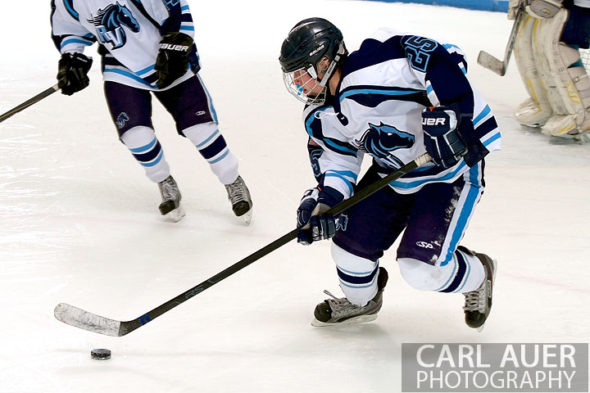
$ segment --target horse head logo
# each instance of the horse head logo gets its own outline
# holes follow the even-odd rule
[[[391,152],[400,149],[412,147],[415,142],[415,136],[406,132],[401,131],[392,126],[386,125],[382,123],[379,126],[369,123],[369,128],[360,140],[360,149],[368,153],[377,158],[385,159],[389,156]]]
[[[126,42],[126,35],[124,27],[126,27],[133,32],[139,32],[140,26],[138,22],[129,9],[117,2],[108,6],[103,10],[99,10],[98,15],[89,21],[97,26],[98,40],[103,44],[111,43],[113,49],[121,48]]]

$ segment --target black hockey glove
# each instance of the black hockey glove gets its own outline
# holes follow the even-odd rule
[[[63,53],[58,63],[58,72],[57,76],[58,86],[61,90],[61,93],[69,96],[87,87],[89,83],[88,73],[92,64],[92,58],[88,57],[81,53]]]
[[[318,188],[313,188],[306,191],[301,200],[300,205],[297,211],[297,226],[300,230],[297,237],[298,243],[308,245],[316,241],[328,239],[335,235],[337,227],[337,218],[329,214],[324,214],[328,209],[344,198],[337,190],[327,187],[323,191]]]
[[[175,32],[164,35],[159,45],[159,50],[155,65],[155,69],[158,73],[159,77],[156,83],[159,88],[163,88],[168,86],[181,76],[185,74],[188,68],[189,56],[194,40],[189,36],[182,33]]]
[[[454,166],[467,152],[467,148],[458,131],[458,126],[460,123],[460,118],[456,111],[448,107],[436,107],[424,110],[422,114],[422,126],[424,133],[424,143],[426,151],[431,157],[435,164],[444,168],[448,168]]]

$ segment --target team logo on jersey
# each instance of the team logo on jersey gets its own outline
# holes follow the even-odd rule
[[[128,115],[124,112],[121,112],[118,116],[116,120],[117,127],[121,130],[130,119]]]
[[[415,136],[406,132],[401,131],[392,126],[384,124],[376,125],[369,123],[369,128],[362,137],[359,143],[359,148],[364,151],[390,165],[396,168],[402,167],[403,163],[399,159],[391,155],[392,152],[399,149],[404,149],[412,147],[415,142]]]
[[[99,8],[98,15],[88,21],[96,26],[98,40],[102,44],[109,44],[113,46],[109,49],[116,49],[122,47],[126,42],[126,35],[124,27],[128,28],[133,32],[139,32],[140,26],[136,19],[128,8],[122,5],[118,3],[109,5],[103,10]]]

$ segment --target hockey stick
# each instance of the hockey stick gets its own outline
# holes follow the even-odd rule
[[[61,303],[56,306],[54,312],[56,319],[69,325],[104,335],[121,337],[137,329],[217,283],[221,281],[296,238],[300,229],[295,229],[276,240],[192,288],[135,319],[127,321],[118,321],[97,315],[65,303]],[[326,212],[328,214],[336,215],[353,206],[400,177],[430,161],[430,155],[423,154],[403,167],[357,192],[352,197],[341,202]]]
[[[521,6],[518,8],[514,23],[509,37],[505,52],[503,61],[496,58],[487,52],[483,51],[480,51],[478,57],[477,62],[485,68],[486,68],[501,76],[505,75],[515,43],[517,35],[523,20],[524,20],[524,10],[521,2]]]
[[[12,109],[1,115],[0,116],[0,122],[4,121],[4,120],[38,102],[59,90],[58,84],[56,84],[33,97]]]

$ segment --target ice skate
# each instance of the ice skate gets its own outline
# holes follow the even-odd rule
[[[181,194],[175,181],[172,176],[169,176],[158,184],[162,198],[162,202],[159,206],[160,213],[175,222],[179,221],[184,217],[185,213],[180,203],[181,199]]]
[[[317,305],[314,311],[314,319],[311,324],[316,327],[355,324],[373,321],[377,318],[377,314],[381,308],[383,302],[382,297],[384,289],[388,280],[388,272],[380,266],[378,278],[378,291],[374,298],[369,301],[366,305],[361,307],[350,303],[347,298],[337,298],[327,291],[323,291],[332,297]]]
[[[485,277],[484,281],[478,289],[470,292],[464,293],[465,299],[464,311],[466,324],[470,327],[475,329],[482,330],[491,310],[492,304],[492,296],[495,274],[497,269],[495,261],[485,254],[476,253],[462,246],[458,246],[460,250],[470,255],[477,257],[483,264],[485,272]]]
[[[252,214],[252,209],[253,203],[248,188],[240,175],[234,182],[225,186],[229,199],[232,205],[232,209],[235,215],[243,222],[247,225],[251,222]]]

